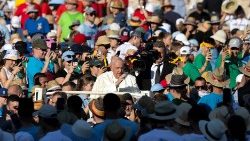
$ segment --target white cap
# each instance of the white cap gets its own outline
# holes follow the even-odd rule
[[[183,46],[180,50],[180,54],[183,55],[187,55],[191,54],[191,48],[188,46]]]
[[[189,41],[188,41],[186,36],[182,33],[180,33],[176,35],[175,40],[182,42],[183,44],[187,46],[190,45]]]
[[[20,28],[21,26],[20,20],[18,16],[13,16],[11,19],[11,25],[15,28]]]
[[[16,60],[18,59],[18,51],[16,50],[10,49],[12,50],[7,50],[5,55],[3,59],[7,59]]]
[[[113,24],[110,24],[109,28],[111,29],[109,30],[120,31],[120,27],[119,24],[115,23],[111,23]]]
[[[46,37],[49,38],[56,37],[57,35],[57,34],[56,30],[51,30],[49,33],[48,32]]]
[[[147,3],[145,6],[145,10],[149,12],[154,13],[154,7],[151,3]]]
[[[185,20],[182,18],[180,18],[176,20],[176,25],[179,25],[180,23],[184,23]]]

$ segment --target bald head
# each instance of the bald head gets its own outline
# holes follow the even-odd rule
[[[117,80],[123,73],[124,65],[124,61],[120,58],[116,56],[114,56],[113,58],[112,56],[111,63],[111,67],[110,65],[111,69],[112,73],[113,71],[113,74]]]
[[[8,96],[12,95],[16,95],[20,97],[24,96],[23,95],[23,91],[21,87],[22,86],[20,86],[16,84],[12,85],[8,88]]]

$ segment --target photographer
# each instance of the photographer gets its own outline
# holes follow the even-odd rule
[[[166,57],[166,49],[164,43],[161,41],[156,41],[153,45],[153,50],[149,51],[147,55],[144,57],[142,57],[144,61],[145,63],[146,61],[146,70],[141,72],[137,78],[137,82],[140,89],[143,90],[150,90],[151,86],[162,81],[165,77],[167,74],[171,73],[173,69],[175,66],[174,64],[170,64],[167,58]]]

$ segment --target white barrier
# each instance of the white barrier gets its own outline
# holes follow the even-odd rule
[[[84,91],[61,91],[64,92],[69,95],[75,95],[73,94],[84,95],[89,94],[91,98],[96,98],[100,96],[103,96],[107,94],[107,92],[103,93],[105,92],[100,92]],[[141,91],[141,93],[137,93],[123,92],[110,92],[112,93],[116,93],[114,94],[121,95],[126,93],[130,93],[134,98],[139,99],[141,96],[146,95],[150,96],[150,92],[148,91]],[[47,92],[46,95],[51,95],[56,92]]]

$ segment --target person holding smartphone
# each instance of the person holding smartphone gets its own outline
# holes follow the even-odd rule
[[[67,82],[70,81],[77,80],[75,79],[79,78],[79,76],[80,74],[74,71],[75,67],[77,67],[78,63],[74,61],[75,59],[75,53],[72,51],[65,51],[62,55],[62,59],[63,61],[62,66],[64,67],[55,74],[56,78],[55,80],[56,80],[58,84],[62,85]]]
[[[210,43],[206,42],[202,42],[200,45],[201,53],[196,56],[194,60],[194,64],[202,75],[202,73],[208,71],[212,71],[212,67],[210,63],[210,62],[212,58],[212,56],[211,49],[214,48],[214,45]]]

